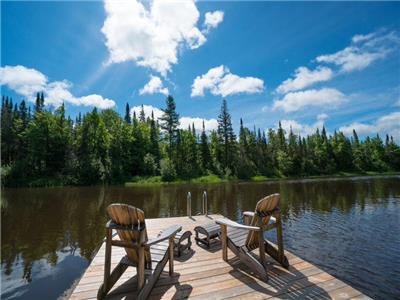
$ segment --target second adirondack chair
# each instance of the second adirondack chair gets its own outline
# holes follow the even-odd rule
[[[280,194],[272,194],[258,201],[254,212],[243,212],[245,225],[226,219],[220,219],[215,222],[221,226],[222,255],[224,260],[227,261],[227,250],[228,248],[244,263],[248,266],[262,278],[266,280],[268,279],[266,259],[266,253],[279,262],[285,269],[289,267],[288,260],[284,254],[282,225],[281,220],[281,216],[279,206]],[[277,229],[277,249],[265,239],[265,232],[272,229]],[[259,248],[259,258],[252,251]]]
[[[174,240],[175,234],[181,230],[181,226],[175,225],[166,229],[157,237],[151,240],[148,240],[144,214],[142,210],[132,206],[124,204],[111,204],[107,209],[107,213],[111,219],[106,226],[106,241],[104,275],[104,281],[98,291],[98,299],[103,299],[129,266],[137,267],[137,282],[138,290],[137,299],[146,299],[159,277],[167,262],[169,262],[169,274],[173,275],[174,247]],[[125,248],[126,254],[110,274],[111,262],[111,252],[112,246],[122,247]],[[113,230],[116,230],[120,240],[113,239]]]

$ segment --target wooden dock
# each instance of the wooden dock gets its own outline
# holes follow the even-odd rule
[[[175,272],[172,277],[168,276],[168,264],[150,295],[150,299],[255,299],[297,299],[302,298],[329,299],[371,299],[357,290],[313,265],[285,250],[290,263],[290,269],[286,270],[270,259],[269,280],[265,283],[252,274],[232,253],[228,252],[229,263],[222,260],[221,245],[219,240],[213,243],[210,249],[196,244],[192,235],[192,251],[184,253],[180,258],[175,257]],[[103,280],[103,274],[105,250],[104,242],[97,254],[71,294],[70,299],[96,299],[97,291]],[[195,226],[208,223],[224,216],[218,215],[207,216],[181,217],[157,219],[146,219],[147,230],[150,238],[155,236],[163,229],[174,224],[181,224],[184,230],[192,230]],[[108,295],[107,299],[136,299],[136,268],[128,268]],[[112,252],[112,269],[125,253],[123,248],[113,247]]]

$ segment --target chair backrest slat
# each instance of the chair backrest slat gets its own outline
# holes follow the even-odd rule
[[[107,207],[107,212],[109,216],[115,223],[129,227],[133,229],[135,228],[144,227],[144,232],[141,237],[141,232],[138,230],[117,230],[118,235],[120,239],[124,241],[136,243],[140,243],[147,242],[148,239],[145,224],[145,217],[143,211],[135,207],[125,204],[114,203]],[[126,248],[125,249],[128,257],[132,262],[137,263],[138,261],[138,252],[136,249]],[[151,263],[151,258],[149,249],[145,249],[145,261],[147,264]]]
[[[270,218],[274,211],[276,211],[279,207],[280,195],[277,193],[268,196],[258,201],[255,209],[255,213],[251,220],[249,225],[252,226],[268,225]],[[249,231],[246,241],[246,246],[251,250],[257,248],[259,244],[258,232],[253,231]]]

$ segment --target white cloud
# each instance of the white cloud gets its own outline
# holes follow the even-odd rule
[[[102,28],[102,32],[106,38],[106,45],[110,54],[109,63],[118,63],[128,61],[132,61],[141,66],[148,67],[164,75],[170,70],[172,66],[178,62],[178,50],[187,47],[191,49],[198,48],[206,42],[206,36],[198,29],[197,24],[200,14],[197,8],[194,0],[179,1],[169,0],[153,0],[145,4],[135,0],[131,1],[105,0],[105,6],[106,18]]]
[[[375,36],[377,34],[375,33],[370,33],[365,35],[359,34],[357,34],[352,37],[352,42],[355,43],[361,42],[364,41],[369,40]]]
[[[103,109],[110,108],[115,106],[115,102],[111,99],[103,98],[101,95],[93,94],[81,97],[74,96],[70,91],[72,84],[67,81],[59,81],[49,82],[47,76],[36,70],[19,65],[17,66],[6,66],[0,68],[0,85],[5,85],[19,94],[27,98],[29,101],[34,102],[36,93],[42,91],[45,95],[45,104],[56,107],[60,106],[64,102],[74,105],[93,106]]]
[[[284,94],[288,92],[300,90],[318,82],[326,81],[330,80],[333,76],[333,72],[330,68],[318,66],[315,70],[310,70],[305,67],[300,67],[295,70],[295,74],[290,78],[284,81],[276,90],[279,94],[280,93]]]
[[[6,85],[17,93],[21,95],[28,96],[32,95],[39,91],[43,90],[48,80],[46,76],[40,72],[34,69],[25,67],[20,65],[15,66],[10,66],[0,67],[0,85]]]
[[[207,73],[196,77],[192,85],[191,97],[200,96],[204,96],[205,90],[209,90],[213,95],[226,97],[227,96],[242,93],[252,94],[253,93],[261,93],[264,89],[264,83],[261,79],[253,77],[239,77],[238,75],[232,74],[228,68],[222,65],[221,66],[210,69]]]
[[[139,95],[150,94],[160,93],[168,96],[169,92],[168,88],[164,87],[162,81],[160,77],[155,76],[151,75],[149,82],[141,89],[140,88]]]
[[[196,130],[201,131],[202,129],[202,123],[204,119],[205,127],[206,131],[216,130],[218,126],[218,123],[216,119],[206,119],[195,117],[181,117],[179,120],[180,123],[179,128],[184,129],[188,129],[188,126],[194,124]],[[153,111],[155,120],[159,120],[163,115],[163,111],[156,107],[149,105],[143,105],[143,109],[145,114],[145,118],[151,118],[151,114]],[[142,106],[135,106],[131,108],[131,117],[134,111],[138,119],[142,108]]]
[[[113,100],[106,98],[104,98],[100,95],[96,94],[92,94],[90,95],[77,98],[79,99],[79,105],[88,106],[93,106],[98,108],[103,109],[111,108],[115,106],[115,102]]]
[[[212,12],[207,12],[205,15],[204,26],[206,31],[208,31],[212,28],[216,28],[223,20],[224,16],[224,12],[222,11],[216,11]]]
[[[204,119],[196,117],[195,118],[189,117],[181,117],[179,121],[180,121],[180,126],[178,126],[182,129],[187,129],[190,124],[191,127],[194,122],[195,129],[198,131],[201,131],[203,122],[204,120],[205,130],[208,131],[216,130],[218,126],[218,123],[216,119]]]
[[[302,124],[294,120],[281,120],[281,125],[282,127],[286,132],[287,135],[290,131],[291,128],[293,132],[293,133],[300,136],[304,137],[308,135],[310,135],[316,132],[317,128],[321,130],[324,125],[325,121],[328,117],[329,116],[325,114],[321,114],[317,116],[317,118],[316,122],[310,125],[306,124]],[[278,128],[278,124],[276,124],[276,128]]]
[[[395,32],[383,33],[376,32],[365,35],[357,35],[353,36],[351,45],[333,54],[322,55],[317,57],[316,60],[321,63],[330,63],[339,66],[341,72],[349,72],[364,69],[377,60],[385,58],[386,56],[400,45],[400,38]]]
[[[357,134],[363,136],[368,135],[372,136],[378,133],[382,136],[387,134],[392,135],[394,139],[398,142],[400,142],[400,112],[394,112],[379,118],[373,122],[369,124],[357,122],[355,122],[347,126],[340,127],[339,131],[341,131],[346,135],[351,136],[354,128],[356,130]]]
[[[160,109],[156,107],[149,105],[143,105],[143,109],[146,118],[151,118],[152,111],[154,115],[154,119],[157,120],[161,118],[163,114],[163,111]],[[131,108],[131,115],[133,116],[134,111],[137,117],[138,118],[142,109],[142,106],[135,106]]]
[[[339,91],[335,89],[331,88],[323,88],[318,90],[314,89],[306,90],[305,91],[291,92],[287,94],[280,100],[275,100],[273,104],[273,109],[282,109],[286,112],[290,112],[297,111],[306,107],[334,107],[342,103],[345,99],[345,95]]]

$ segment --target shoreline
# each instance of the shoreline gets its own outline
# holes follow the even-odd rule
[[[104,184],[90,185],[93,186],[113,186],[136,187],[152,187],[173,185],[196,184],[210,184],[233,183],[259,183],[266,182],[289,181],[305,180],[326,179],[356,178],[390,176],[400,176],[400,172],[366,172],[362,173],[352,172],[344,172],[326,175],[304,176],[277,177],[255,176],[249,179],[227,178],[223,178],[216,175],[210,175],[193,178],[188,180],[180,179],[168,182],[161,180],[161,176],[145,177],[137,177],[132,181],[119,182]],[[33,183],[20,186],[2,186],[1,189],[8,188],[13,188],[17,189],[22,188],[40,188],[73,187],[78,187],[89,186],[87,185],[81,185],[77,184],[75,185],[53,184],[49,184],[37,185]],[[43,178],[38,179],[43,183]]]

